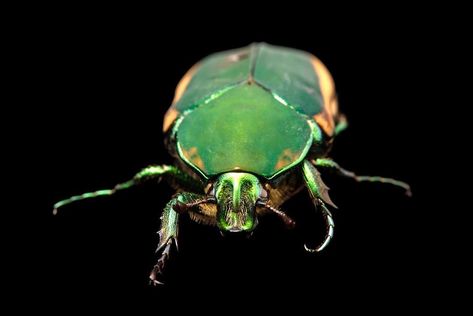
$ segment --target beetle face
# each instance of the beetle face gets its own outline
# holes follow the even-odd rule
[[[217,225],[222,232],[250,232],[257,226],[256,209],[256,203],[261,197],[262,193],[265,193],[258,179],[253,175],[247,173],[231,172],[220,176],[214,185],[214,192],[217,205]]]

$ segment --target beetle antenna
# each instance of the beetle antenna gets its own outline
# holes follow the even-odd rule
[[[304,247],[306,251],[313,253],[322,251],[329,243],[333,237],[334,233],[334,229],[335,225],[332,216],[331,212],[329,211],[322,201],[319,200],[322,213],[323,216],[325,221],[326,229],[326,234],[324,240],[320,245],[315,248],[311,248],[306,245],[308,244],[304,244]]]
[[[259,205],[267,209],[281,218],[285,224],[288,228],[293,228],[295,225],[295,221],[285,213],[282,211],[272,206],[267,203],[261,203]]]

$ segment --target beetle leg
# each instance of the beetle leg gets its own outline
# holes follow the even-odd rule
[[[346,129],[347,129],[348,125],[348,122],[345,116],[346,115],[340,114],[337,120],[337,122],[335,128],[335,135],[338,135]]]
[[[93,198],[100,196],[109,196],[120,190],[126,189],[145,181],[154,180],[160,180],[164,176],[168,176],[174,179],[180,183],[187,184],[187,187],[191,187],[197,190],[198,186],[193,179],[188,176],[175,167],[167,165],[162,165],[158,166],[151,166],[147,167],[138,173],[130,180],[126,182],[118,184],[112,189],[107,189],[90,192],[79,195],[73,196],[67,199],[65,199],[54,204],[53,214],[56,215],[59,208],[71,203],[74,202],[86,199]]]
[[[335,204],[331,200],[328,194],[328,188],[323,182],[318,171],[309,161],[305,160],[303,164],[303,174],[306,186],[312,199],[314,206],[318,209],[320,209],[324,218],[326,226],[326,234],[324,240],[320,245],[315,248],[311,248],[304,244],[305,249],[310,252],[320,252],[328,245],[330,241],[333,237],[335,224],[333,220],[332,215],[328,209],[325,205],[326,202],[336,208]]]
[[[332,201],[329,195],[329,189],[322,180],[321,176],[318,170],[306,159],[303,164],[303,172],[305,183],[313,200],[315,204],[318,204],[317,200],[321,200],[334,208],[338,208]]]
[[[329,168],[337,171],[341,175],[352,179],[358,182],[363,182],[367,181],[370,182],[374,182],[387,183],[404,189],[407,196],[411,196],[412,194],[410,186],[406,183],[395,179],[376,176],[361,176],[357,175],[353,172],[345,169],[332,160],[328,158],[319,158],[311,162],[316,166],[319,167]]]
[[[334,223],[333,218],[331,213],[328,209],[323,202],[324,201],[319,200],[317,205],[319,206],[325,221],[326,230],[326,234],[324,240],[320,245],[315,248],[311,248],[306,245],[308,244],[304,244],[304,247],[306,251],[311,252],[319,252],[323,250],[329,243],[333,237],[335,224]]]
[[[157,262],[154,266],[149,277],[152,284],[155,285],[163,284],[158,277],[163,275],[165,265],[169,258],[172,245],[174,244],[177,251],[178,247],[177,239],[178,235],[178,225],[179,213],[181,213],[189,208],[194,207],[200,204],[210,202],[210,198],[202,197],[201,195],[187,192],[182,192],[174,196],[167,204],[164,209],[161,219],[161,227],[158,233],[160,238],[156,253],[160,253],[160,256]]]
[[[173,238],[169,238],[164,247],[160,257],[154,266],[149,276],[151,284],[156,286],[159,285],[163,285],[164,283],[160,281],[158,275],[162,275],[165,265],[169,257],[171,247],[174,242],[175,244],[175,239]]]

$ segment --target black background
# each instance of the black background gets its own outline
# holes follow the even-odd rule
[[[27,254],[26,283],[21,292],[40,298],[39,303],[50,311],[76,308],[111,310],[129,308],[156,311],[164,307],[180,310],[195,303],[211,310],[221,303],[228,310],[245,311],[248,302],[260,302],[262,306],[284,307],[323,306],[335,300],[342,305],[369,307],[375,301],[390,309],[420,300],[418,294],[434,287],[440,277],[431,277],[426,260],[440,244],[428,231],[436,203],[426,188],[430,167],[426,158],[436,144],[427,128],[429,115],[441,102],[431,95],[440,88],[435,76],[433,30],[414,23],[416,18],[404,17],[401,29],[395,20],[374,19],[365,25],[348,24],[339,31],[331,24],[300,23],[296,17],[288,21],[239,26],[224,19],[203,23],[199,19],[179,29],[171,23],[154,24],[155,19],[108,19],[85,17],[45,19],[29,29],[24,53],[30,80],[34,87],[28,94],[36,103],[24,120],[30,129],[33,142],[24,157],[42,167],[32,171],[36,181],[30,190],[36,202],[31,223],[36,235],[28,241],[31,246],[21,251]],[[168,268],[166,286],[155,288],[148,285],[148,274],[153,265],[160,211],[174,192],[163,183],[146,185],[121,192],[110,198],[101,198],[67,206],[55,218],[51,213],[53,203],[68,196],[102,188],[108,188],[131,177],[148,164],[173,163],[163,147],[162,118],[173,98],[174,89],[180,78],[194,63],[212,52],[244,46],[255,40],[306,50],[318,56],[332,72],[338,89],[340,109],[348,118],[350,127],[335,140],[332,157],[343,166],[360,174],[390,176],[412,184],[413,197],[409,199],[398,189],[388,185],[360,184],[336,176],[324,175],[324,180],[331,188],[331,196],[340,209],[333,211],[336,223],[335,238],[322,254],[307,254],[302,247],[304,241],[319,241],[323,234],[323,224],[304,191],[283,208],[297,220],[297,228],[289,232],[274,218],[264,218],[250,240],[223,240],[215,228],[195,224],[186,218],[181,221],[178,253],[174,253]]]

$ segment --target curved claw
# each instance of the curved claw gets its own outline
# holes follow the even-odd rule
[[[326,248],[326,247],[330,242],[333,237],[333,228],[331,225],[330,230],[323,242],[318,246],[315,249],[311,248],[305,244],[304,245],[304,249],[309,252],[311,253],[320,252]]]
[[[407,197],[412,197],[412,191],[410,187],[410,186],[406,189],[405,193]]]
[[[149,280],[150,285],[156,286],[163,285],[165,284],[162,282],[161,282],[155,278],[153,279],[150,275],[150,282]]]
[[[311,248],[305,244],[304,245],[304,249],[307,251],[312,253],[319,252],[326,248],[326,247],[329,243],[333,237],[334,233],[334,229],[335,225],[333,220],[332,215],[330,212],[323,203],[320,203],[323,216],[324,216],[326,227],[326,233],[324,241],[318,246],[315,248]]]

